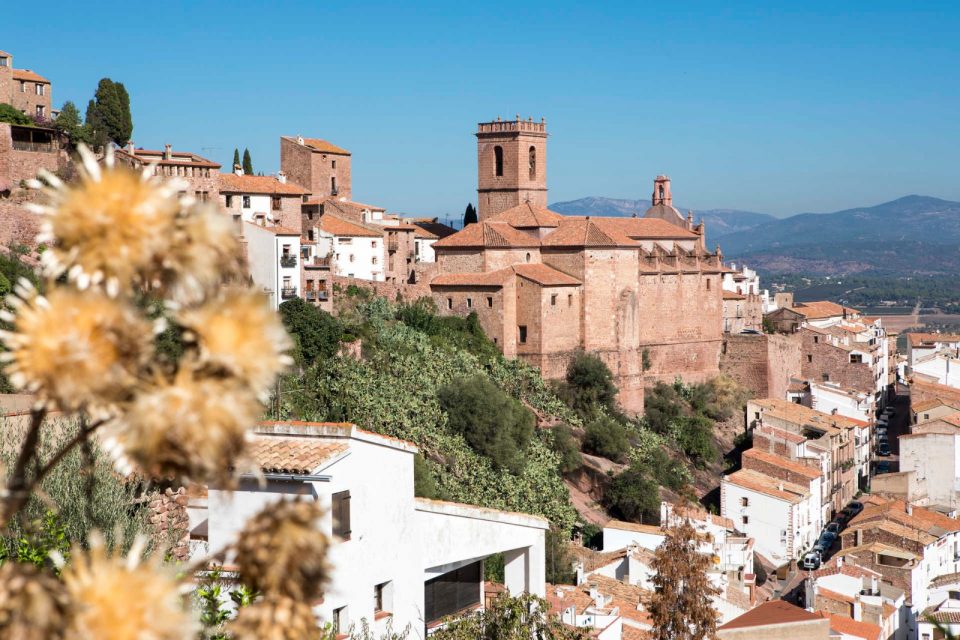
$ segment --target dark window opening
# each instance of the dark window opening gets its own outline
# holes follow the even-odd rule
[[[519,342],[524,345],[527,341],[527,326],[523,325],[518,326],[519,332]]]
[[[251,200],[250,196],[243,196],[242,199],[242,204],[243,208],[250,208],[251,204]]]
[[[499,176],[503,176],[503,149],[499,146],[495,146],[494,150],[495,158],[495,175],[499,177]]]
[[[350,498],[350,491],[343,491],[333,494],[332,499],[333,529],[333,534],[344,540],[349,540],[351,535]]]
[[[536,150],[534,146],[529,146],[529,179],[532,181],[536,179]]]
[[[272,210],[277,211],[281,209],[281,197],[279,196],[272,196]]]
[[[489,296],[486,298],[487,302],[487,306],[490,308],[494,307],[493,306],[493,297],[491,296]]]
[[[481,562],[475,562],[454,571],[449,572],[426,582],[424,598],[425,618],[428,623],[481,604]]]

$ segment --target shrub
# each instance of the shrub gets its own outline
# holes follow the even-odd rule
[[[489,458],[497,468],[506,469],[514,473],[519,472],[524,464],[523,452],[534,430],[534,417],[521,403],[502,391],[483,375],[460,379],[437,390],[437,396],[441,408],[447,415],[450,428],[461,435],[474,450]]]
[[[630,448],[628,429],[614,419],[607,416],[601,416],[587,424],[583,446],[585,451],[616,461],[622,461]]]
[[[612,513],[622,519],[629,521],[639,521],[647,523],[655,523],[659,522],[660,498],[658,485],[652,480],[639,468],[632,466],[614,477],[605,494],[605,500]]]
[[[33,120],[28,116],[9,104],[4,104],[0,103],[0,122],[8,123],[14,125],[29,126],[33,126]]]
[[[712,422],[709,418],[700,415],[678,418],[677,442],[682,449],[698,466],[702,466],[706,463],[715,460],[717,453],[713,443]]]
[[[583,463],[578,444],[569,426],[561,424],[550,430],[552,434],[552,449],[559,457],[559,469],[561,473],[567,473],[580,468]]]
[[[601,359],[594,355],[581,352],[573,359],[568,367],[566,378],[568,389],[570,406],[582,416],[586,417],[592,415],[598,406],[616,411],[616,399],[617,389],[613,382],[613,376],[609,369]]]
[[[680,491],[691,479],[690,474],[683,462],[675,458],[671,458],[669,454],[662,448],[657,447],[651,454],[650,467],[653,471],[658,482],[661,486],[666,487],[674,491]]]
[[[432,474],[427,461],[423,456],[418,453],[414,455],[414,496],[433,499],[438,497],[439,493],[435,480]]]
[[[282,303],[279,308],[283,323],[295,343],[296,359],[304,366],[310,366],[319,358],[329,358],[336,354],[343,331],[339,321],[331,315],[299,298],[294,298]]]
[[[645,399],[645,415],[647,423],[651,429],[658,433],[663,434],[669,433],[671,424],[682,415],[682,399],[674,387],[661,382],[657,382]]]

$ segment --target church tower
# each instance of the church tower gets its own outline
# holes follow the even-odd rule
[[[518,205],[528,202],[537,207],[547,208],[546,167],[546,141],[547,137],[545,120],[536,123],[532,118],[521,120],[519,116],[513,121],[498,120],[478,124],[477,136],[478,142],[478,218],[482,221]]]

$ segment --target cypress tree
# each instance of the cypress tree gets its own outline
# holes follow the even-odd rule
[[[129,141],[132,135],[133,127],[129,95],[122,83],[116,83],[108,78],[102,78],[99,82],[94,98],[88,105],[87,114],[87,122],[94,133],[94,143],[101,147],[111,140],[120,146],[125,146]]]
[[[472,203],[468,203],[464,214],[463,225],[465,226],[469,224],[476,223],[478,222],[478,216],[475,208]]]
[[[234,152],[232,165],[231,168],[231,173],[237,166],[241,166],[240,154],[237,148],[235,148]]]
[[[249,150],[245,148],[243,156],[243,173],[246,175],[254,175],[254,171],[252,163],[251,156]]]
[[[100,111],[97,106],[95,99],[91,99],[88,103],[85,119],[85,127],[87,140],[94,149],[101,149],[106,145],[109,139],[106,130]]]
[[[130,97],[123,83],[117,82],[114,86],[119,109],[119,126],[114,137],[114,141],[121,147],[126,145],[132,137],[133,125],[130,103]]]

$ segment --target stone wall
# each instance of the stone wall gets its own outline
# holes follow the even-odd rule
[[[351,156],[314,151],[309,147],[297,143],[296,138],[281,137],[280,145],[281,161],[281,169],[292,182],[311,192],[314,197],[322,198],[335,197],[346,200],[352,200]],[[336,177],[337,195],[333,197],[331,179]]]
[[[399,282],[395,283],[374,281],[333,274],[331,273],[327,279],[331,288],[336,285],[343,289],[352,285],[373,291],[375,295],[384,297],[393,302],[399,298],[411,302],[423,297],[431,297],[431,291],[429,283],[436,273],[436,263],[416,263],[413,273],[415,282]]]
[[[749,456],[749,449],[742,457],[742,468],[748,470],[754,470],[769,476],[775,478],[804,487],[809,487],[810,483],[809,478],[790,469],[775,465],[759,459]],[[811,469],[817,470],[816,466],[811,465]]]
[[[837,383],[844,387],[858,390],[872,395],[876,388],[875,374],[872,367],[868,362],[851,364],[849,352],[824,340],[822,334],[802,328],[798,333],[802,340],[802,376],[807,379],[819,382],[826,381]]]
[[[754,397],[763,398],[767,397],[785,399],[790,378],[800,376],[802,372],[801,357],[801,340],[798,334],[782,335],[778,334],[744,335],[731,335],[724,336],[721,352],[719,368],[721,372],[727,375],[752,392]]]
[[[184,561],[189,560],[189,532],[188,497],[186,487],[180,487],[175,490],[168,487],[164,490],[156,492],[148,497],[149,521],[155,536],[161,545],[172,545],[171,552],[175,560]]]

